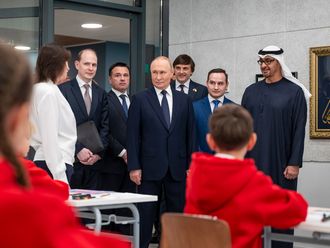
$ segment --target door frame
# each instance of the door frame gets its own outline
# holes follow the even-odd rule
[[[61,8],[92,13],[129,19],[130,23],[130,31],[129,56],[131,75],[131,82],[133,82],[130,86],[130,94],[133,94],[144,88],[145,76],[145,48],[146,42],[145,38],[146,8],[146,1],[142,0],[138,1],[138,6],[131,6],[95,0],[92,1],[88,0],[39,0],[40,12],[40,46],[54,41],[54,9]]]

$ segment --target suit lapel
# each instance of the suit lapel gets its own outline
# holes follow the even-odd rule
[[[195,95],[197,92],[196,83],[194,81],[190,80],[189,88],[188,91],[188,95],[191,96]]]
[[[180,102],[181,98],[177,93],[177,91],[172,91],[173,101],[172,118],[169,131],[170,132],[172,131],[179,116],[179,109],[181,105]]]
[[[124,112],[124,110],[121,103],[120,102],[116,94],[111,90],[109,93],[109,99],[114,106],[114,107],[118,112],[121,117],[124,121],[125,123],[127,120],[127,118]]]
[[[231,101],[225,97],[224,98],[223,104],[227,104],[232,102]]]
[[[209,116],[212,112],[211,113],[211,108],[210,103],[208,97],[205,97],[202,102],[203,108],[203,110],[207,110],[202,112],[205,113],[206,116]]]
[[[157,115],[160,120],[166,129],[167,129],[167,125],[164,117],[163,112],[161,107],[157,96],[156,93],[155,89],[152,87],[147,90],[148,97],[147,98],[147,99]]]
[[[89,116],[92,116],[96,110],[97,107],[99,103],[99,98],[100,96],[98,87],[96,86],[94,82],[92,82],[92,99],[91,108]]]
[[[176,87],[176,84],[174,80],[172,80],[170,84],[172,91],[176,90],[175,85]]]
[[[72,95],[74,96],[81,111],[87,118],[88,116],[84,100],[78,83],[76,79],[75,78],[72,82],[71,87]]]

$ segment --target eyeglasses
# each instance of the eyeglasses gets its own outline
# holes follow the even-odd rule
[[[260,59],[256,62],[260,65],[262,65],[262,63],[266,63],[264,64],[269,65],[276,59],[268,59],[264,60]]]

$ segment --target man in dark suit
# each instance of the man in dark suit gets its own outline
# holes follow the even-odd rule
[[[207,96],[208,92],[206,87],[205,86],[195,82],[190,79],[195,69],[195,64],[193,60],[190,56],[185,54],[182,54],[178,56],[177,57],[173,62],[174,72],[176,80],[171,83],[172,89],[183,92],[189,95],[190,96],[192,101],[195,101],[204,97]]]
[[[85,49],[79,52],[77,60],[75,62],[75,66],[78,72],[77,77],[69,81],[58,86],[70,105],[75,116],[77,126],[88,121],[93,121],[98,131],[104,147],[107,147],[108,141],[109,119],[108,115],[107,96],[105,91],[93,81],[97,68],[97,56],[94,50],[90,49]],[[101,164],[101,159],[104,153],[94,153],[82,144],[78,142],[76,144],[76,151],[77,162],[74,163],[74,173],[72,177],[72,188],[97,189],[98,179],[98,170]]]
[[[100,189],[122,192],[133,191],[133,183],[130,181],[127,168],[126,132],[127,128],[127,118],[130,101],[127,91],[130,81],[130,72],[127,64],[119,62],[112,65],[109,69],[109,82],[112,87],[108,94],[109,125],[109,145],[104,157],[104,162],[100,170]]]
[[[166,57],[161,56],[153,60],[150,67],[153,87],[145,90],[133,96],[129,111],[128,122],[127,151],[128,149],[128,168],[131,180],[138,186],[138,193],[157,195],[159,198],[163,187],[168,212],[182,212],[184,207],[185,199],[186,172],[188,169],[193,146],[194,132],[194,118],[191,100],[183,93],[171,89],[170,82],[173,72],[172,66],[170,60]],[[153,222],[157,214],[157,202],[141,204],[139,207],[141,219],[141,248],[147,248],[151,238]]]
[[[206,135],[208,132],[208,121],[210,116],[215,108],[219,107],[224,104],[235,103],[224,96],[228,88],[228,76],[225,70],[219,68],[209,70],[206,84],[208,91],[208,96],[205,97],[197,101],[193,102],[193,105],[195,116],[196,125],[198,149],[197,150],[210,153],[210,154],[214,153],[212,152],[207,144],[206,139]]]

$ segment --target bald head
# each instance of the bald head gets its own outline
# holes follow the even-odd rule
[[[160,56],[156,57],[151,63],[151,67],[153,63],[156,62],[160,61],[167,62],[167,63],[172,71],[173,71],[173,68],[171,60],[167,57],[163,56]]]
[[[169,86],[171,79],[173,75],[173,68],[170,59],[164,56],[159,56],[152,61],[150,67],[152,82],[153,86],[157,88],[162,90],[167,88]]]

